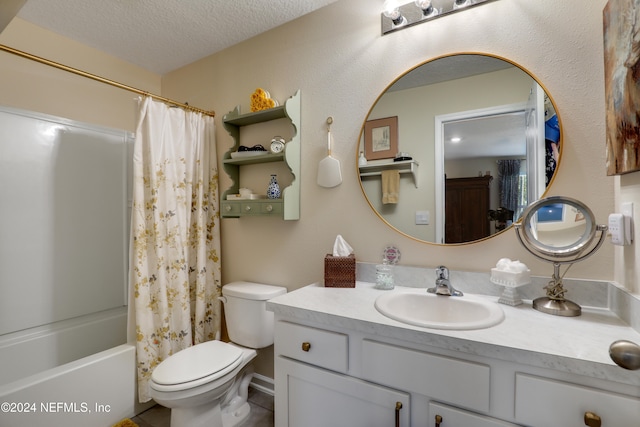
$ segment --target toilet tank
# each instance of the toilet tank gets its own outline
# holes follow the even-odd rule
[[[275,297],[286,293],[287,289],[283,287],[249,282],[234,282],[223,286],[222,291],[226,324],[229,337],[231,341],[242,346],[257,349],[267,347],[274,343],[274,314],[266,310],[266,301]]]

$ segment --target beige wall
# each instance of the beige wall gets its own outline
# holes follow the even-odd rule
[[[537,261],[517,243],[513,230],[481,243],[451,247],[429,245],[406,238],[381,223],[362,195],[356,172],[356,154],[361,126],[374,101],[387,85],[406,70],[433,57],[456,52],[483,52],[510,58],[537,77],[556,102],[564,131],[563,159],[551,194],[572,196],[589,204],[601,224],[622,200],[640,201],[640,173],[616,178],[605,176],[604,98],[602,32],[602,9],[607,1],[505,0],[385,36],[380,36],[379,0],[342,0],[319,11],[162,77],[155,75],[15,19],[0,36],[1,43],[152,92],[187,102],[200,108],[217,110],[219,158],[233,143],[220,124],[222,116],[239,104],[248,112],[250,93],[262,86],[281,102],[300,88],[302,92],[302,195],[301,220],[288,222],[269,218],[224,219],[223,228],[223,281],[248,280],[284,285],[291,290],[322,279],[324,254],[330,251],[336,234],[342,234],[354,248],[358,261],[379,261],[384,245],[395,244],[402,252],[402,264],[429,267],[444,264],[453,270],[488,271],[502,257],[518,258],[528,264],[535,275],[551,275],[551,265]],[[130,93],[58,71],[0,52],[0,103],[103,125],[133,130],[135,110]],[[572,268],[570,277],[616,280],[635,292],[640,292],[638,261],[635,246],[623,249],[606,244],[595,257]],[[326,155],[326,117],[333,116],[334,153],[342,162],[344,182],[334,189],[316,186],[317,163]],[[257,369],[269,375],[269,361]],[[220,187],[225,188],[231,183],[222,175]],[[268,351],[260,360],[270,360]]]
[[[13,55],[0,50],[0,105],[33,111],[113,128],[135,131],[135,114],[137,107],[134,93]],[[161,77],[104,53],[62,37],[15,17],[5,30],[0,33],[0,43],[9,47],[112,80],[152,93],[160,94]]]
[[[607,215],[614,209],[614,178],[605,176],[602,10],[606,0],[591,1],[515,0],[495,2],[482,7],[385,36],[380,35],[379,8],[373,7],[370,0],[343,0],[305,17],[162,77],[164,96],[188,99],[195,105],[210,104],[218,112],[217,121],[238,103],[248,112],[249,96],[258,86],[269,90],[272,96],[282,102],[297,89],[302,90],[302,196],[301,219],[295,223],[265,218],[223,219],[223,281],[251,280],[287,286],[291,290],[323,278],[323,255],[331,250],[334,237],[341,233],[354,248],[358,261],[378,261],[385,245],[392,243],[401,248],[403,264],[429,267],[444,264],[453,269],[487,272],[502,257],[519,258],[531,266],[534,274],[551,275],[551,266],[536,260],[519,245],[512,230],[486,242],[456,247],[433,246],[411,240],[386,227],[371,210],[361,192],[356,173],[356,149],[361,126],[371,106],[383,89],[404,71],[433,57],[456,52],[483,52],[500,55],[515,61],[539,79],[556,102],[563,125],[565,146],[562,163],[551,193],[573,196],[591,206],[599,222],[606,222]],[[317,164],[326,152],[325,119],[333,115],[334,153],[342,162],[344,182],[336,188],[326,189],[316,185]],[[606,245],[591,261],[576,265],[570,272],[573,277],[613,279],[613,250],[610,245]],[[231,145],[231,139],[220,125],[217,130],[220,157]],[[229,186],[229,181],[222,177],[221,187]]]
[[[238,103],[248,113],[249,95],[260,86],[281,102],[300,88],[302,92],[302,195],[301,218],[297,223],[265,218],[223,219],[223,281],[248,280],[284,285],[292,290],[323,278],[323,255],[330,251],[336,234],[341,234],[354,247],[357,260],[377,262],[385,245],[394,244],[402,251],[402,264],[432,267],[443,264],[453,269],[488,272],[501,257],[519,258],[531,267],[533,274],[550,276],[552,265],[538,261],[518,244],[513,230],[481,243],[454,247],[433,246],[406,238],[383,224],[370,208],[361,191],[356,172],[357,145],[363,121],[380,93],[405,70],[434,57],[455,52],[481,52],[499,55],[512,60],[531,72],[545,87],[557,104],[564,132],[563,160],[550,195],[569,195],[590,205],[599,222],[605,222],[615,206],[614,191],[616,179],[605,175],[605,159],[602,12],[606,0],[581,1],[527,0],[497,1],[479,8],[381,37],[380,33],[380,0],[342,0],[319,11],[162,77],[163,95],[192,101],[193,105],[211,105],[218,113],[216,123]],[[317,164],[326,153],[325,119],[333,115],[334,153],[342,162],[344,183],[330,190],[316,185]],[[571,277],[614,279],[614,249],[608,243],[592,259],[572,267]],[[220,157],[233,143],[220,125],[217,130]],[[269,362],[257,367],[258,372],[270,373]],[[633,258],[629,260],[633,274],[637,274]],[[230,181],[222,177],[220,186],[227,187]]]

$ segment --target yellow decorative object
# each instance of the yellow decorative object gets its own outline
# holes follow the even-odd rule
[[[253,112],[265,110],[279,105],[277,101],[270,98],[269,92],[259,87],[251,96],[250,112]]]
[[[127,418],[113,425],[112,427],[138,427],[138,424]]]

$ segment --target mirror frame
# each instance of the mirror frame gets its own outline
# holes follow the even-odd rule
[[[556,103],[544,84],[531,72],[519,64],[502,56],[491,53],[475,51],[464,51],[440,55],[426,60],[416,65],[405,71],[388,84],[377,97],[369,109],[366,115],[360,131],[358,140],[356,145],[355,160],[355,167],[361,191],[370,208],[378,217],[382,222],[398,233],[415,241],[431,245],[453,247],[480,243],[514,229],[514,225],[521,222],[521,218],[508,227],[484,238],[467,242],[459,243],[440,243],[427,241],[408,234],[402,231],[387,221],[375,207],[370,200],[364,188],[359,169],[358,160],[361,149],[361,142],[364,137],[366,123],[373,110],[383,96],[387,93],[388,89],[403,77],[418,68],[422,66],[438,60],[454,56],[465,55],[471,55],[486,56],[504,61],[516,67],[531,77],[544,91],[555,110],[560,130],[559,142],[560,140],[559,155],[555,172],[549,183],[542,194],[540,195],[539,200],[544,199],[549,189],[553,184],[557,177],[559,168],[562,163],[565,142],[564,140],[562,120]]]
[[[595,217],[590,208],[580,201],[568,197],[560,196],[551,196],[538,200],[527,207],[523,213],[520,227],[522,240],[529,246],[539,252],[540,254],[555,258],[562,258],[571,257],[578,254],[584,250],[594,239],[597,227]],[[561,204],[572,206],[584,214],[586,229],[582,236],[574,244],[558,247],[551,246],[542,242],[535,237],[532,231],[532,226],[533,220],[539,209],[552,204]]]

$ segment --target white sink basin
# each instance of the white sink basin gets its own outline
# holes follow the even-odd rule
[[[430,328],[456,330],[466,330],[488,328],[501,322],[504,318],[504,312],[497,303],[480,299],[476,297],[466,295],[461,297],[441,296],[427,293],[425,288],[407,291],[393,291],[383,294],[375,300],[375,307],[382,315],[407,324]]]

